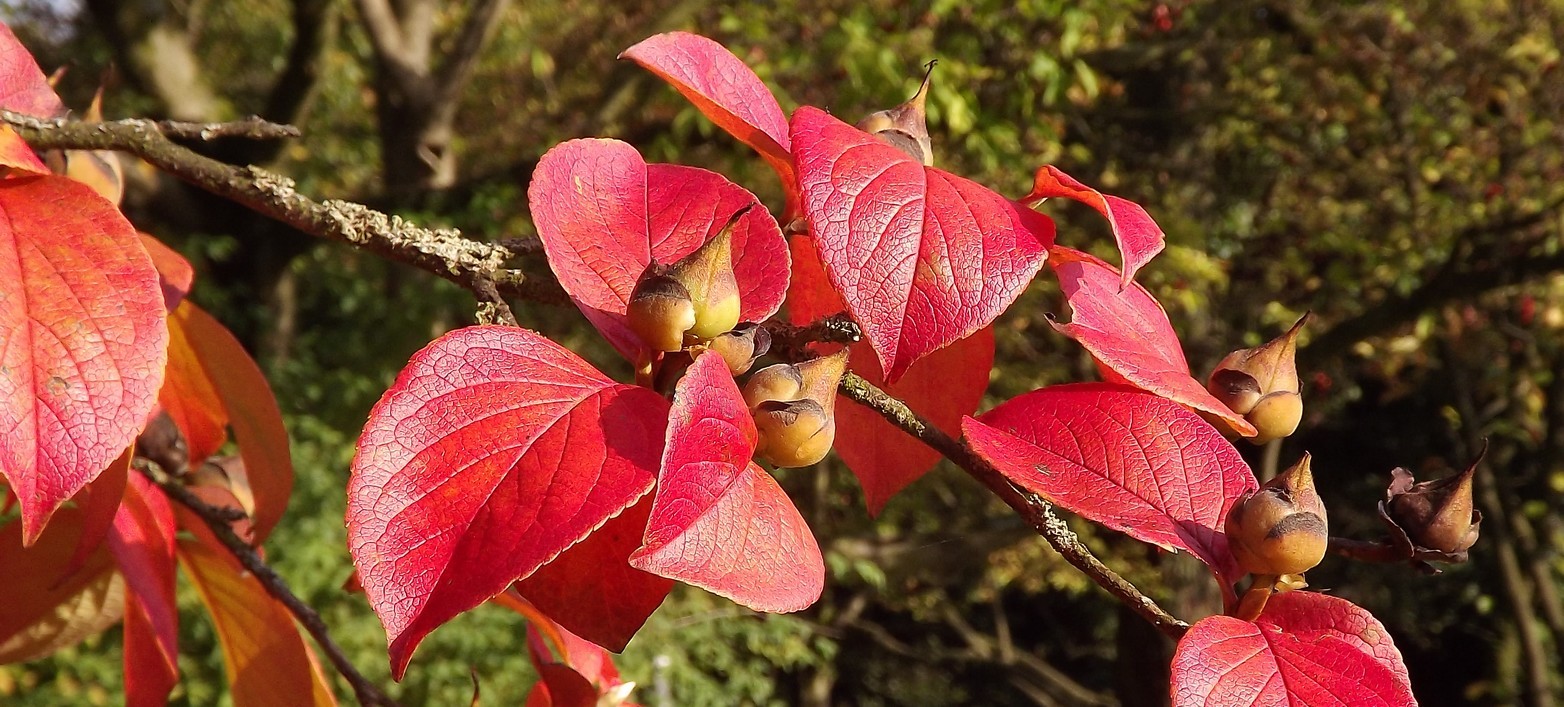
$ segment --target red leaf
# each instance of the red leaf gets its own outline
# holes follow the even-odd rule
[[[172,312],[192,287],[194,275],[193,267],[183,256],[154,237],[147,234],[138,232],[141,242],[151,258],[159,277],[159,284],[163,295],[166,310]]]
[[[569,351],[535,333],[518,328],[487,326],[452,331],[416,354],[372,412],[359,443],[348,491],[349,544],[369,601],[387,629],[393,674],[400,679],[415,647],[432,629],[499,593],[514,580],[523,579],[628,507],[652,488],[668,403],[651,391],[610,381]]]
[[[545,663],[535,666],[540,676],[540,682],[535,685],[527,698],[526,707],[597,707],[599,694],[597,689],[587,678],[568,666],[556,663]]]
[[[71,574],[84,566],[88,560],[103,544],[111,530],[124,496],[134,448],[128,448],[73,499],[76,506],[81,512],[81,521],[82,530],[80,540],[71,555],[66,574]]]
[[[900,380],[913,362],[988,325],[1019,295],[1042,265],[1055,235],[1052,220],[964,178],[925,166],[907,154],[810,106],[795,112],[791,129],[803,205],[816,245],[831,282],[862,327],[890,381]]]
[[[1018,486],[1044,496],[1063,507],[1106,526],[1170,550],[1188,550],[1230,583],[1242,575],[1229,553],[1223,526],[1227,510],[1242,493],[1258,488],[1254,476],[1235,448],[1204,420],[1175,403],[1128,387],[1108,384],[1074,384],[1046,388],[1014,398],[976,419],[967,418],[962,427],[972,448]]]
[[[197,538],[178,542],[178,558],[210,613],[220,641],[229,688],[235,707],[261,707],[269,705],[336,705],[328,684],[318,680],[305,644],[289,612],[266,592],[254,575],[249,574],[204,525],[190,529]]]
[[[632,566],[711,591],[757,611],[784,612],[800,610],[817,601],[823,588],[824,566],[818,545],[799,512],[774,479],[751,460],[758,439],[752,416],[722,358],[712,354],[699,355],[676,387],[656,494],[642,547],[629,557]]]
[[[541,158],[529,190],[531,210],[550,265],[560,283],[596,327],[626,356],[633,359],[645,348],[624,322],[626,303],[638,277],[652,260],[671,264],[716,235],[731,216],[745,206],[758,203],[753,195],[717,174],[689,166],[646,164],[632,146],[611,139],[584,139],[561,143]],[[788,280],[787,246],[773,217],[763,208],[754,208],[740,218],[732,233],[735,272],[740,289],[741,321],[760,322],[777,311],[786,293]]]
[[[66,113],[65,107],[30,53],[19,41],[7,25],[0,23],[0,108],[40,118],[51,118]]]
[[[26,142],[8,125],[0,125],[0,168],[11,168],[40,175],[49,173],[48,168]],[[0,174],[4,173],[5,169],[0,169]]]
[[[1197,623],[1181,640],[1172,663],[1172,694],[1174,707],[1402,707],[1416,704],[1410,691],[1388,666],[1333,635],[1298,636],[1268,625],[1258,625],[1228,616],[1211,616]]]
[[[527,641],[529,657],[534,667],[557,662],[570,666],[590,682],[598,686],[600,691],[622,684],[619,673],[607,651],[602,647],[586,640],[557,625],[541,614],[523,614],[528,616]]]
[[[0,577],[4,577],[5,600],[0,602],[0,664],[29,661],[49,655],[106,629],[121,618],[124,605],[124,582],[114,573],[113,559],[101,545],[77,568],[68,567],[73,549],[82,544],[83,524],[82,511],[68,505],[60,510],[55,520],[30,548],[22,545],[22,525],[16,518],[0,527]]]
[[[294,477],[287,432],[276,400],[262,371],[237,339],[222,324],[191,302],[181,303],[169,317],[170,328],[178,327],[183,333],[190,352],[218,398],[244,464],[224,466],[237,493],[247,495],[255,534],[254,542],[258,544],[266,538],[284,514],[291,492]],[[192,445],[192,465],[195,458]]]
[[[0,322],[0,428],[9,431],[0,441],[0,468],[20,501],[26,540],[35,539],[57,507],[91,481],[130,444],[145,422],[163,377],[167,338],[164,310],[153,265],[120,212],[84,185],[61,176],[0,179]]]
[[[632,567],[628,559],[640,544],[652,506],[650,496],[644,498],[516,585],[518,592],[554,622],[589,641],[619,653],[656,609],[674,585],[672,581]]]
[[[1032,191],[1020,201],[1030,204],[1052,197],[1066,197],[1090,206],[1109,220],[1124,263],[1120,287],[1128,287],[1137,271],[1163,250],[1165,236],[1161,229],[1141,206],[1120,197],[1104,194],[1079,182],[1050,164],[1037,170]]]
[[[1054,328],[1076,340],[1094,356],[1111,381],[1108,371],[1124,382],[1217,417],[1245,436],[1254,436],[1255,428],[1208,393],[1203,385],[1191,377],[1180,342],[1159,302],[1137,282],[1122,288],[1120,274],[1098,258],[1059,245],[1050,250],[1050,261],[1073,316],[1069,324],[1054,323]]]
[[[787,118],[772,93],[752,70],[722,45],[706,37],[685,32],[671,32],[653,36],[624,51],[619,58],[630,59],[669,83],[716,125],[756,151],[777,172],[787,192],[790,214],[797,199]]]
[[[175,603],[174,550],[175,526],[171,507],[162,492],[138,474],[130,477],[123,502],[106,544],[127,581],[124,662],[127,707],[164,704],[178,677],[177,657],[178,617]]]
[[[996,349],[991,325],[914,363],[899,381],[887,384],[868,342],[853,344],[848,368],[904,402],[938,428],[952,435],[959,435],[962,417],[976,410],[987,387]],[[872,410],[840,396],[836,407],[837,435],[833,450],[861,482],[869,512],[877,516],[891,497],[932,469],[942,457],[939,453],[907,435]],[[788,304],[791,321],[801,325],[844,310],[843,304],[830,285],[809,238],[796,236],[790,240],[793,268]]]
[[[1323,636],[1332,636],[1356,647],[1390,669],[1410,693],[1410,677],[1402,656],[1385,627],[1368,611],[1342,598],[1316,592],[1292,591],[1271,597],[1257,623],[1269,625],[1305,640],[1313,640]]]

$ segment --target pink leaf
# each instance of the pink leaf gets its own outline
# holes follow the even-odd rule
[[[1346,641],[1332,635],[1297,636],[1270,625],[1252,623],[1228,616],[1211,616],[1197,623],[1181,640],[1172,663],[1172,699],[1174,707],[1398,707],[1416,704],[1411,692],[1391,668]]]
[[[137,232],[142,244],[151,258],[159,277],[159,283],[163,296],[166,310],[172,312],[188,293],[193,285],[194,271],[192,265],[180,254],[156,238],[145,233]]]
[[[581,310],[621,353],[634,360],[645,348],[625,322],[626,303],[638,278],[650,262],[672,263],[715,236],[734,213],[758,202],[752,194],[715,173],[691,167],[645,163],[632,146],[610,139],[581,139],[559,144],[541,158],[529,190],[531,210],[552,271]],[[733,231],[733,264],[740,289],[741,321],[759,322],[777,311],[786,293],[788,280],[787,246],[775,221],[764,208],[754,208],[740,218]]]
[[[8,125],[0,125],[0,172],[4,172],[6,168],[10,168],[39,175],[50,173],[48,168],[26,142]]]
[[[598,645],[620,653],[673,587],[673,581],[632,567],[628,558],[640,545],[652,504],[649,495],[522,581],[516,583],[516,590],[555,623]]]
[[[1121,288],[1122,279],[1114,268],[1093,256],[1058,245],[1050,250],[1050,265],[1054,270],[1073,315],[1070,324],[1054,324],[1055,328],[1085,346],[1104,369],[1124,382],[1212,415],[1245,436],[1254,436],[1254,427],[1207,392],[1204,386],[1192,377],[1179,340],[1159,302],[1137,282]]]
[[[1316,592],[1293,591],[1274,596],[1268,602],[1257,623],[1272,626],[1305,640],[1310,640],[1323,636],[1332,636],[1356,647],[1388,667],[1410,691],[1410,677],[1402,656],[1385,627],[1368,611],[1342,598]]]
[[[155,270],[132,228],[116,208],[84,185],[63,176],[0,179],[0,312],[0,431],[0,468],[21,503],[26,542],[34,540],[56,508],[93,479],[132,442],[152,410],[163,376],[167,342],[166,317]]]
[[[1019,295],[1042,265],[1055,235],[1052,220],[968,180],[924,165],[907,154],[815,108],[803,107],[796,112],[791,123],[794,154],[805,215],[829,279],[874,349],[889,382],[898,381],[915,361],[988,325]]]
[[[1031,204],[1051,197],[1066,197],[1090,206],[1109,220],[1124,263],[1120,287],[1128,287],[1137,271],[1163,250],[1165,237],[1162,230],[1141,206],[1120,197],[1104,194],[1079,182],[1050,164],[1041,168],[1035,173],[1033,190],[1020,201]]]
[[[1173,402],[1128,387],[1108,384],[1076,384],[1050,387],[1014,398],[976,419],[968,418],[962,427],[970,445],[1015,484],[1108,527],[1168,549],[1190,551],[1230,583],[1242,575],[1229,553],[1223,528],[1226,512],[1240,495],[1258,487],[1255,478],[1234,447],[1203,419]]]
[[[712,591],[757,611],[786,612],[803,609],[819,598],[824,583],[824,564],[816,540],[790,499],[771,476],[751,461],[758,437],[752,416],[722,358],[710,353],[699,355],[676,388],[656,494],[642,547],[630,556],[635,567]]]
[[[787,192],[790,206],[796,202],[796,180],[794,176],[787,118],[772,93],[752,70],[722,45],[706,37],[685,32],[670,32],[653,36],[624,51],[619,57],[634,61],[670,84],[716,125],[756,151],[778,174]]]
[[[514,580],[524,578],[624,510],[652,488],[668,404],[652,391],[612,382],[569,351],[535,333],[518,328],[487,326],[451,331],[415,355],[372,412],[358,446],[348,490],[349,545],[366,594],[387,630],[393,674],[400,679],[415,647],[432,629],[499,593]]]
[[[988,385],[995,352],[993,329],[991,325],[912,364],[905,375],[895,383],[887,383],[868,342],[853,344],[848,368],[900,400],[944,432],[959,436],[962,418],[976,410]],[[880,414],[839,395],[836,408],[837,434],[833,449],[859,480],[870,514],[878,515],[888,501],[897,493],[935,467],[942,455],[886,421]],[[797,235],[790,240],[793,268],[788,301],[789,314],[793,323],[801,325],[845,310],[841,300],[831,288],[810,239]]]
[[[126,612],[124,666],[128,707],[163,705],[177,680],[178,613],[175,603],[175,525],[172,509],[163,493],[140,475],[129,476],[124,499],[108,537],[108,547],[126,581]]]
[[[0,22],[0,108],[40,118],[52,118],[66,113],[66,109],[29,51],[22,45],[8,26]]]

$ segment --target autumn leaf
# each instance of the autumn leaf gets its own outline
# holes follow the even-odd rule
[[[516,590],[540,611],[562,627],[600,646],[620,653],[673,587],[674,581],[632,567],[628,559],[640,544],[653,503],[648,495],[526,578],[516,583]]]
[[[224,466],[236,493],[252,516],[256,544],[265,540],[283,516],[291,493],[294,476],[286,427],[274,395],[260,367],[228,329],[192,302],[182,301],[168,317],[171,334],[169,382],[161,396],[168,411],[185,410],[190,427],[180,425],[190,443],[191,465],[198,466],[196,438],[203,440],[200,451],[216,451],[211,442],[220,440],[221,424],[230,426],[243,464]]]
[[[824,584],[824,563],[814,536],[792,502],[773,478],[751,460],[758,438],[753,418],[722,357],[709,353],[698,356],[675,390],[656,493],[642,546],[629,558],[633,567],[703,588],[758,611],[785,612],[801,610],[818,600]]]
[[[890,383],[901,379],[916,360],[969,336],[991,323],[1022,291],[1042,265],[1055,236],[1052,220],[968,180],[923,164],[906,153],[807,105],[794,114],[790,129],[803,206],[813,239],[830,281],[871,344]]]
[[[86,187],[62,176],[0,179],[0,307],[0,428],[11,431],[0,440],[0,468],[19,500],[27,542],[35,539],[57,507],[91,481],[129,445],[146,421],[162,381],[167,341],[165,314],[155,271],[133,230],[116,208]]]
[[[1254,436],[1254,427],[1215,398],[1191,375],[1180,342],[1159,302],[1147,291],[1134,281],[1121,288],[1122,276],[1109,265],[1091,255],[1057,245],[1050,252],[1050,261],[1071,311],[1071,322],[1062,324],[1054,322],[1054,328],[1076,340],[1093,355],[1110,381],[1127,383],[1211,415],[1245,436]]]
[[[3,175],[7,168],[37,175],[50,173],[48,169],[37,155],[9,125],[0,125],[0,175]]]
[[[123,614],[125,598],[123,577],[114,571],[114,560],[101,544],[76,568],[70,568],[73,550],[83,544],[83,512],[69,505],[59,511],[55,520],[31,547],[23,547],[21,520],[14,519],[0,526],[0,576],[5,577],[6,601],[0,601],[0,664],[31,661],[76,644],[118,622]]]
[[[222,650],[229,691],[235,707],[262,707],[270,705],[336,705],[329,686],[313,670],[307,646],[287,609],[269,595],[254,575],[249,574],[205,526],[186,526],[195,538],[178,541],[177,556],[213,620]]]
[[[66,109],[31,54],[4,23],[0,23],[0,108],[40,118],[52,118],[66,113]]]
[[[520,328],[484,326],[451,331],[416,354],[372,411],[358,446],[348,490],[349,545],[365,592],[388,633],[393,676],[402,677],[414,648],[431,630],[523,579],[623,511],[653,487],[668,403],[650,390],[612,382],[569,351],[535,333]]]
[[[1144,209],[1133,202],[1116,196],[1106,195],[1081,183],[1055,167],[1048,165],[1036,170],[1032,191],[1019,201],[1030,204],[1054,197],[1068,198],[1090,206],[1108,219],[1123,259],[1121,287],[1128,287],[1137,272],[1164,248],[1165,236],[1161,229]]]
[[[672,86],[717,126],[756,151],[777,173],[787,194],[789,216],[794,212],[797,196],[787,118],[773,94],[745,63],[720,44],[706,37],[686,32],[677,31],[652,36],[624,51],[619,57],[631,60],[650,71]]]
[[[159,277],[159,285],[163,295],[166,310],[172,312],[193,287],[194,271],[190,263],[181,255],[156,238],[145,233],[137,232],[142,244],[151,258]]]
[[[580,309],[622,354],[634,361],[645,347],[625,322],[626,305],[637,280],[650,262],[673,263],[716,236],[732,215],[759,202],[752,194],[714,172],[676,165],[646,164],[632,146],[615,140],[587,139],[565,142],[551,149],[540,161],[529,189],[529,204],[552,271]],[[789,274],[786,245],[775,221],[764,208],[750,208],[737,222],[732,233],[733,266],[740,290],[740,321],[760,322],[778,310],[786,293]]]
[[[111,530],[123,500],[133,457],[133,446],[125,450],[95,479],[73,498],[74,504],[80,511],[81,540],[72,552],[65,575],[72,574],[84,566],[88,560],[103,544]]]
[[[1272,626],[1307,641],[1328,635],[1341,640],[1374,658],[1392,671],[1410,692],[1410,677],[1403,658],[1388,631],[1370,612],[1342,598],[1317,592],[1292,591],[1271,597],[1257,623]]]
[[[1226,616],[1211,616],[1194,625],[1180,641],[1171,666],[1173,707],[1404,707],[1417,704],[1409,689],[1390,667],[1335,635],[1301,636],[1264,623],[1257,624]]]
[[[1075,384],[1047,387],[1015,398],[976,418],[967,418],[962,427],[971,447],[1017,486],[1039,494],[1062,507],[1139,539],[1170,550],[1186,550],[1203,561],[1229,584],[1243,576],[1228,550],[1224,526],[1226,513],[1239,496],[1258,487],[1252,472],[1233,446],[1199,416],[1175,403],[1126,386],[1107,384]]]
[[[126,581],[124,668],[127,707],[163,705],[178,679],[177,655],[178,619],[175,597],[174,542],[175,526],[173,513],[167,498],[149,481],[139,474],[130,476],[123,501],[107,540],[109,550]]]
[[[904,403],[939,429],[958,437],[963,417],[976,411],[988,386],[996,348],[991,325],[912,364],[899,381],[887,383],[868,342],[853,343],[848,361],[849,369]],[[877,515],[894,495],[932,469],[943,456],[884,419],[879,413],[839,395],[836,411],[837,434],[833,450],[860,482],[870,514]],[[789,242],[793,265],[788,302],[789,317],[799,326],[845,310],[840,298],[832,290],[809,238],[795,235]]]

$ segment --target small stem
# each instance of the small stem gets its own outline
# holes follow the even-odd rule
[[[1261,615],[1271,596],[1274,592],[1275,586],[1279,578],[1277,575],[1261,575],[1257,574],[1252,576],[1252,582],[1241,599],[1239,605],[1234,613],[1234,617],[1247,621],[1253,621]]]
[[[263,560],[255,550],[232,530],[226,509],[211,506],[203,501],[177,480],[145,464],[137,464],[136,468],[164,491],[169,498],[187,508],[200,518],[243,567],[255,577],[266,591],[289,611],[315,640],[335,668],[348,681],[361,705],[388,707],[400,707],[399,703],[382,692],[380,688],[359,672],[332,638],[325,623],[314,609],[294,595],[283,579]]]

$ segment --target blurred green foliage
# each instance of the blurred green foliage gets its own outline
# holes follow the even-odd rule
[[[781,192],[772,173],[659,81],[614,57],[641,37],[675,28],[699,31],[727,44],[773,88],[785,108],[817,104],[849,119],[905,100],[929,59],[939,59],[929,111],[939,166],[1018,196],[1044,162],[1146,206],[1168,233],[1169,249],[1140,276],[1166,306],[1198,376],[1228,349],[1259,344],[1311,309],[1318,321],[1305,332],[1309,411],[1303,432],[1281,448],[1284,462],[1310,449],[1338,534],[1374,534],[1374,505],[1393,465],[1426,473],[1465,464],[1481,435],[1493,439],[1490,519],[1472,562],[1431,580],[1404,569],[1326,561],[1310,582],[1372,608],[1397,636],[1424,704],[1514,704],[1560,689],[1557,664],[1526,667],[1527,641],[1560,655],[1546,599],[1515,598],[1511,573],[1529,574],[1539,597],[1558,580],[1564,464],[1554,439],[1564,403],[1564,282],[1544,264],[1564,251],[1558,207],[1564,188],[1564,70],[1559,69],[1564,6],[1559,2],[1215,3],[783,0],[718,7],[690,0],[517,2],[495,32],[456,118],[461,184],[414,204],[389,204],[422,223],[459,225],[476,238],[526,237],[525,181],[531,164],[556,141],[587,135],[621,136],[653,159],[718,169],[776,206]],[[1169,645],[1122,622],[1115,606],[973,483],[943,466],[869,520],[852,477],[836,461],[782,477],[826,548],[831,577],[820,606],[796,616],[756,616],[696,590],[678,590],[625,652],[620,667],[650,705],[665,688],[675,704],[994,704],[1155,702]],[[286,261],[291,318],[239,281],[256,247],[250,235],[131,202],[131,217],[187,254],[201,270],[194,296],[265,354],[264,362],[289,421],[298,480],[289,515],[267,547],[278,572],[322,614],[358,666],[388,684],[383,632],[362,599],[340,591],[350,571],[342,517],[351,446],[369,408],[414,350],[471,317],[471,299],[447,283],[333,246],[313,247]],[[303,132],[272,164],[310,194],[380,202],[371,47],[345,2],[342,32],[326,50]],[[465,704],[476,668],[487,704],[518,704],[531,682],[519,618],[486,606],[433,633],[394,692],[410,704]],[[166,6],[188,28],[227,118],[258,110],[291,39],[286,2]],[[1045,385],[1092,378],[1092,362],[1043,318],[1063,308],[1044,277],[998,322],[999,350],[990,403]],[[118,629],[39,663],[0,667],[0,702],[21,705],[120,702]],[[60,90],[82,106],[111,55],[93,14],[42,0],[0,10],[47,66],[71,64]],[[1197,566],[1078,522],[1075,527],[1103,558],[1182,617],[1213,612],[1216,591]],[[181,705],[227,704],[215,639],[188,588],[182,588]],[[517,316],[619,376],[627,371],[572,310],[518,302]],[[1063,242],[1116,259],[1105,223],[1084,207],[1048,203]],[[109,115],[157,115],[158,102],[129,85],[108,96]],[[286,327],[283,347],[264,344]]]

